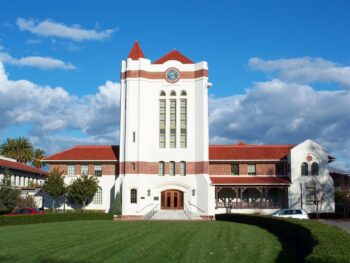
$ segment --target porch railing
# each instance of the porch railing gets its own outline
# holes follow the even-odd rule
[[[216,208],[222,208],[241,209],[279,209],[283,208],[282,202],[269,202],[263,201],[261,202],[216,202]]]
[[[144,219],[146,220],[150,220],[159,209],[159,205],[157,203],[149,212],[144,215]]]

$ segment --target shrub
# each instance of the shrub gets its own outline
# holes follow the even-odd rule
[[[281,241],[286,243],[291,246],[296,257],[296,262],[321,263],[338,263],[350,262],[350,235],[338,228],[334,226],[325,225],[321,223],[313,221],[308,221],[292,219],[282,219],[265,216],[260,216],[237,214],[221,214],[216,216],[216,220],[230,221],[254,225],[264,228],[279,237]]]
[[[111,213],[114,215],[121,215],[122,213],[122,205],[121,194],[122,193],[118,192],[113,202],[112,209],[111,208]]]
[[[113,216],[111,214],[103,213],[85,212],[83,213],[64,213],[42,214],[34,215],[12,216],[8,216],[4,215],[0,216],[0,226],[11,225],[36,224],[34,223],[62,222],[65,221],[91,220],[112,220]]]
[[[21,196],[18,199],[16,204],[16,208],[37,208],[37,206],[34,197],[30,195],[26,195],[25,197]]]

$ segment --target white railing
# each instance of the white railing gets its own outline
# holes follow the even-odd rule
[[[190,221],[191,219],[191,212],[187,206],[186,205],[185,203],[184,206],[184,212],[186,216]]]
[[[159,206],[157,203],[149,212],[144,215],[144,219],[146,220],[150,220],[158,210]]]

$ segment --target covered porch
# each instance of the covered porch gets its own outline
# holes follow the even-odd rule
[[[232,209],[277,209],[288,208],[288,194],[289,180],[278,178],[257,178],[247,178],[247,181],[243,178],[211,178],[214,186],[215,184],[215,208],[217,209],[221,208]]]

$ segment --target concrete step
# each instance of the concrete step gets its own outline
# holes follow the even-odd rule
[[[184,211],[185,210],[160,210],[156,212],[156,214],[150,219],[153,220],[203,220],[202,218],[197,215],[192,213],[190,219],[187,217]]]

